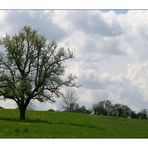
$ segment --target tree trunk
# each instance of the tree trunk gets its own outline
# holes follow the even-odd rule
[[[20,113],[20,120],[23,121],[25,120],[25,116],[27,107],[31,99],[29,98],[28,98],[25,103],[20,102],[22,103],[18,103],[18,105]]]
[[[25,120],[25,117],[26,109],[20,109],[20,120],[23,121]]]

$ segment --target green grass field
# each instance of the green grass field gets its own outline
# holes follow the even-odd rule
[[[118,138],[127,138],[132,137],[134,138],[139,137],[143,138],[148,137],[148,120],[143,120],[131,119],[111,117],[100,116],[90,115],[75,113],[55,112],[41,111],[28,111],[27,114],[27,121],[23,122],[19,121],[18,118],[19,117],[18,110],[11,110],[1,109],[0,112],[0,138]]]

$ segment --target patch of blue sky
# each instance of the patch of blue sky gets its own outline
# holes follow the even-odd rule
[[[128,11],[128,9],[102,9],[103,12],[113,11],[118,14],[126,14]]]

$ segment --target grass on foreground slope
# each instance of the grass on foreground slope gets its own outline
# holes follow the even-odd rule
[[[122,138],[123,137],[148,137],[148,120],[143,120],[131,119],[111,117],[100,116],[90,115],[75,113],[55,112],[41,111],[28,111],[27,114],[27,121],[23,122],[19,121],[18,118],[18,110],[11,110],[1,109],[0,112],[0,138],[55,138],[96,138],[101,137],[101,138],[105,137],[107,138],[118,137]]]

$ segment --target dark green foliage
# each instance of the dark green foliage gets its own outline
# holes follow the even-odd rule
[[[131,115],[132,110],[126,105],[116,104],[114,105],[113,106],[113,112],[116,114],[112,114],[120,117],[130,117]]]
[[[104,100],[106,101],[101,101],[96,104],[94,104],[92,108],[92,112],[97,115],[102,115],[115,116],[128,118],[132,118],[147,119],[148,115],[147,117],[147,110],[145,110],[145,109],[138,113],[137,113],[130,109],[127,105],[117,104],[113,104],[108,100]]]
[[[132,111],[131,114],[131,118],[135,119],[138,118],[138,114],[134,111]]]
[[[146,109],[144,109],[140,111],[137,115],[139,119],[147,119],[148,117],[148,113]]]
[[[4,108],[0,106],[0,109],[4,109]]]
[[[96,104],[94,104],[92,109],[94,113],[94,114],[101,115],[107,115],[111,114],[112,106],[111,102],[108,100],[104,100],[106,101],[101,101]]]
[[[74,112],[79,113],[90,114],[91,112],[91,111],[87,109],[84,105],[80,106],[78,106],[80,105],[76,103],[74,104],[73,105],[73,110],[69,111],[66,112]]]
[[[75,112],[81,113],[90,114],[91,113],[90,110],[88,110],[84,105],[82,106],[81,106],[78,108],[77,109]]]
[[[47,111],[51,112],[55,112],[55,110],[54,109],[50,109]]]

